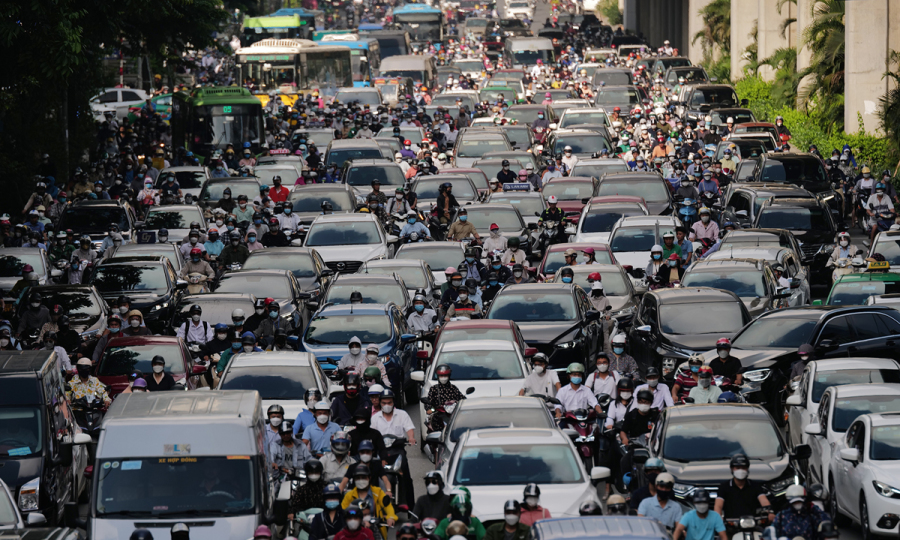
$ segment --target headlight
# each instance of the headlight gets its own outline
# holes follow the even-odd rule
[[[769,484],[769,490],[774,493],[779,493],[787,489],[791,485],[797,483],[797,479],[794,477],[789,477],[784,479],[778,480]]]
[[[81,333],[81,337],[85,339],[92,338],[96,337],[100,333],[101,329],[96,329],[94,330],[86,331]]]
[[[24,484],[20,490],[18,500],[18,506],[21,511],[31,511],[39,509],[39,496],[40,478],[38,477]]]
[[[163,302],[165,303],[155,305],[152,307],[150,311],[153,312],[157,311],[164,308],[168,307],[168,302]]]
[[[900,490],[882,482],[877,481],[873,481],[873,485],[876,492],[885,497],[892,498],[900,498]]]
[[[829,254],[834,250],[835,246],[834,244],[823,244],[819,249],[817,253],[817,255],[824,254]]]
[[[741,529],[750,529],[755,528],[756,524],[754,517],[742,517],[739,521],[739,525]]]
[[[636,310],[636,306],[633,306],[625,308],[613,313],[613,317],[629,316],[634,314]]]
[[[695,488],[691,485],[684,484],[678,483],[674,483],[673,488],[673,492],[678,496],[683,498],[691,493]]]
[[[555,347],[562,349],[570,349],[578,347],[581,343],[581,339],[577,339],[572,341],[563,343],[557,343]]]
[[[754,370],[743,373],[743,378],[751,382],[761,382],[767,379],[771,374],[771,370],[767,368],[762,369]]]

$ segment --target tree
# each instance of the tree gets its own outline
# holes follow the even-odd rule
[[[703,21],[703,28],[692,37],[692,43],[700,41],[704,51],[704,61],[712,61],[716,49],[720,50],[726,55],[730,53],[731,13],[731,0],[714,0],[698,11]]]
[[[797,70],[797,49],[790,47],[776,49],[771,57],[759,61],[759,65],[768,65],[775,71],[771,92],[771,97],[776,107],[790,106],[796,102],[798,87],[801,78]]]
[[[810,76],[810,82],[799,92],[799,104],[807,109],[811,104],[815,106],[823,128],[828,132],[844,131],[844,84],[845,28],[844,24],[845,6],[844,0],[821,0],[813,4],[811,23],[803,32],[803,43],[811,52],[811,65],[799,74],[800,79]]]

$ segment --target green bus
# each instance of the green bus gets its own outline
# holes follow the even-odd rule
[[[222,150],[231,143],[237,151],[248,141],[255,154],[265,140],[262,104],[248,89],[239,87],[200,87],[189,92],[180,92],[173,95],[171,119],[173,142],[174,147],[183,147],[204,161],[216,149]]]
[[[295,14],[287,15],[255,17],[249,17],[244,19],[241,42],[245,47],[264,39],[288,39],[292,38],[305,39],[312,39],[312,34],[315,29],[315,25]]]

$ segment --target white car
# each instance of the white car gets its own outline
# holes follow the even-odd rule
[[[895,272],[900,271],[900,248],[897,241],[900,240],[900,232],[896,231],[884,231],[877,234],[870,248],[870,256],[876,253],[882,254],[891,267],[890,271]]]
[[[595,242],[608,243],[613,228],[622,217],[647,216],[649,212],[644,201],[640,197],[628,196],[604,196],[592,198],[590,202],[584,206],[572,241],[576,243],[589,242]]]
[[[789,407],[788,411],[787,434],[788,443],[793,447],[802,444],[808,444],[809,436],[805,431],[806,426],[815,420],[821,398],[827,388],[840,385],[889,382],[894,383],[900,382],[900,366],[895,360],[875,358],[842,358],[827,360],[816,360],[808,362],[792,395],[787,398],[786,403]]]
[[[95,119],[103,121],[105,113],[110,112],[114,113],[119,120],[125,119],[128,115],[130,107],[141,107],[150,96],[143,89],[121,88],[106,88],[90,100],[90,105]]]
[[[900,414],[866,414],[858,417],[851,425],[844,438],[843,447],[832,456],[831,466],[833,481],[827,486],[831,498],[830,505],[833,519],[838,526],[848,517],[861,524],[863,538],[871,538],[875,535],[897,535],[900,512]]]
[[[184,196],[190,195],[193,201],[199,200],[199,196],[203,186],[211,177],[211,173],[206,166],[178,166],[163,169],[156,180],[155,189],[160,189],[165,182],[166,176],[170,173],[174,174]]]
[[[900,384],[851,384],[827,388],[821,399],[814,421],[806,425],[804,432],[809,436],[809,445],[811,449],[811,456],[808,461],[808,482],[827,485],[830,474],[828,468],[831,463],[832,454],[843,448],[844,435],[853,421],[862,414],[875,413],[900,413]]]
[[[438,365],[447,365],[452,369],[451,382],[462,392],[469,397],[517,396],[519,391],[523,388],[525,379],[530,372],[530,365],[526,363],[523,354],[514,342],[502,340],[469,340],[442,344],[434,354],[434,359],[427,371],[415,371],[411,373],[412,380],[422,383],[421,398],[427,397],[432,386],[438,384],[436,370]],[[426,433],[425,424],[425,404],[420,402],[420,414],[422,433]]]
[[[207,223],[199,206],[195,205],[165,205],[161,206],[152,206],[144,219],[145,226],[148,230],[157,231],[165,227],[169,232],[170,240],[180,245],[190,232],[190,223],[199,222],[201,234],[205,234],[207,230]]]
[[[581,108],[572,108],[565,110],[558,120],[557,124],[560,129],[570,128],[582,124],[599,124],[611,126],[606,110],[601,108],[590,108],[589,106]]]
[[[572,442],[560,429],[516,428],[500,428],[469,431],[462,435],[449,461],[441,468],[445,481],[445,492],[450,494],[459,486],[465,486],[471,493],[473,513],[485,526],[503,519],[503,501],[511,499],[519,500],[527,483],[537,483],[541,490],[541,504],[554,518],[579,516],[579,506],[589,499],[602,506],[599,494],[605,493],[604,480],[610,476],[610,470],[605,467],[593,467],[589,472],[585,468]]]
[[[355,273],[367,260],[388,259],[393,257],[398,237],[386,234],[377,217],[370,214],[354,213],[352,214],[332,214],[319,216],[314,220],[304,241],[303,247],[314,247],[330,269],[340,273]]]
[[[653,245],[663,245],[662,235],[667,232],[674,232],[682,223],[678,218],[671,216],[634,216],[620,219],[613,228],[609,242],[610,248],[617,262],[623,266],[630,266],[636,269],[645,269],[649,263]],[[646,287],[636,283],[636,289],[641,289]]]
[[[514,18],[523,19],[527,17],[529,19],[533,17],[534,10],[531,4],[528,0],[511,0],[506,4],[505,11],[505,19]]]

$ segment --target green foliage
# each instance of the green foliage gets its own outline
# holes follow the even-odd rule
[[[758,65],[766,65],[771,67],[775,70],[775,74],[771,92],[771,98],[778,107],[790,106],[796,103],[798,86],[800,81],[800,77],[797,71],[797,51],[794,47],[778,48],[771,57],[761,60]]]
[[[623,24],[623,13],[618,9],[618,0],[600,0],[596,6],[596,10],[600,18],[610,25],[615,26]]]
[[[731,0],[714,0],[698,11],[703,21],[703,28],[692,37],[692,44],[699,40],[703,46],[705,59],[713,57],[713,51],[718,48],[726,54],[730,53],[731,13]]]
[[[821,0],[813,3],[811,23],[803,31],[803,45],[809,48],[812,57],[810,67],[799,73],[800,79],[811,75],[809,84],[805,84],[799,95],[801,106],[808,108],[813,104],[823,120],[820,125],[830,132],[841,132],[844,128],[844,103],[845,5],[845,0]]]
[[[730,83],[731,69],[731,58],[730,54],[721,57],[716,60],[712,60],[705,62],[701,62],[701,66],[706,70],[709,77],[716,78],[717,82],[720,83],[726,84]]]
[[[879,103],[878,116],[880,123],[880,127],[885,133],[890,145],[892,163],[896,163],[900,157],[900,52],[892,51],[890,57],[890,64],[893,71],[885,72],[884,77],[893,81],[893,88],[880,98]]]

